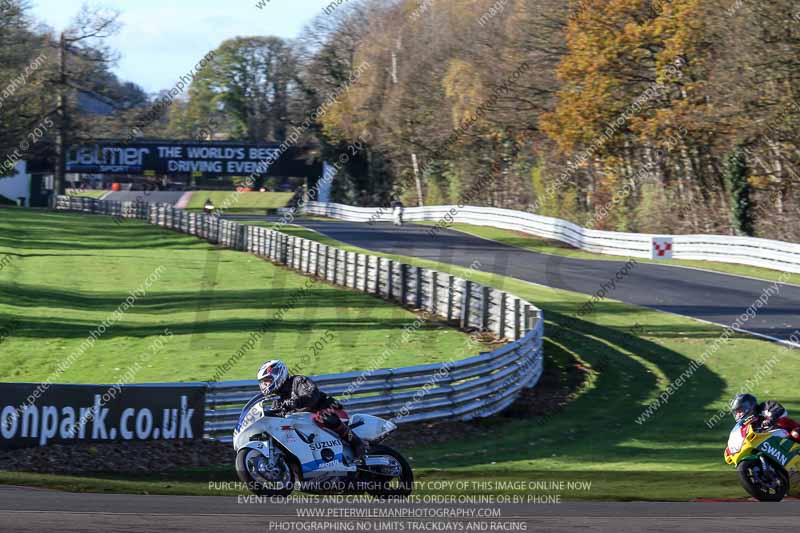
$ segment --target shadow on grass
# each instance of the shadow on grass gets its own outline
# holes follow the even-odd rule
[[[312,313],[307,313],[307,317],[297,319],[289,315],[285,318],[279,319],[272,316],[262,318],[213,320],[204,322],[190,322],[180,323],[166,322],[135,325],[128,323],[115,323],[102,336],[103,340],[125,337],[133,338],[158,337],[167,328],[175,335],[211,334],[216,333],[241,333],[244,340],[249,333],[263,330],[267,335],[283,332],[293,332],[306,335],[309,331],[329,330],[347,335],[351,332],[362,333],[366,330],[403,330],[409,323],[409,319],[403,316],[395,318],[381,317],[348,319],[339,315],[328,318],[315,317]],[[49,339],[78,339],[85,338],[98,327],[101,321],[63,320],[48,318],[16,318],[12,315],[0,315],[0,325],[15,320],[16,328],[14,332],[14,338]],[[418,331],[437,331],[442,328],[442,324],[430,323],[420,327]]]
[[[195,250],[210,246],[194,237],[169,231],[169,239],[165,233],[159,232],[159,228],[142,221],[125,220],[124,224],[115,224],[113,217],[80,213],[29,213],[20,211],[18,216],[11,218],[0,218],[0,247],[20,249],[81,250],[174,248],[181,247],[189,247]]]
[[[152,292],[137,301],[131,312],[138,314],[171,314],[181,312],[203,310],[259,310],[280,309],[286,306],[298,306],[320,308],[381,308],[387,305],[384,301],[369,295],[332,287],[303,290],[292,287],[263,289],[195,291]],[[14,307],[37,307],[81,310],[95,312],[114,312],[129,296],[130,292],[88,291],[72,291],[50,287],[42,288],[36,285],[23,285],[0,281],[0,303]]]
[[[709,432],[704,425],[707,406],[722,396],[725,381],[705,367],[700,367],[668,403],[642,424],[635,422],[658,392],[666,388],[666,384],[659,382],[655,370],[671,382],[689,367],[691,359],[657,344],[622,331],[579,320],[550,310],[546,310],[546,365],[552,357],[578,359],[593,369],[593,375],[574,400],[561,411],[550,416],[516,420],[501,419],[475,422],[492,429],[485,440],[463,443],[455,453],[448,446],[437,446],[432,449],[416,450],[421,466],[444,468],[484,468],[493,461],[536,461],[540,468],[551,458],[556,469],[573,463],[575,469],[607,463],[625,463],[635,470],[637,465],[660,464],[664,469],[681,468],[678,464],[697,466],[719,464],[727,430]],[[656,443],[658,449],[631,448],[631,440]],[[716,442],[718,448],[715,454],[704,448]],[[695,449],[685,445],[702,445]]]

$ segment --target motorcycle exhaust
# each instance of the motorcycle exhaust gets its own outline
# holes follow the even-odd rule
[[[394,462],[392,462],[390,458],[386,456],[371,456],[367,455],[364,460],[364,466],[372,466],[385,467],[394,466]]]

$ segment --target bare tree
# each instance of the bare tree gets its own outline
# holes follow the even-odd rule
[[[118,56],[106,46],[105,41],[119,30],[119,11],[94,6],[84,3],[70,26],[60,33],[56,46],[58,53],[58,64],[57,73],[51,81],[52,88],[56,95],[55,119],[55,161],[54,186],[56,194],[65,194],[66,151],[71,138],[76,136],[75,125],[72,120],[71,105],[69,95],[75,91],[85,90],[81,81],[88,65],[99,63],[107,65],[115,62]]]

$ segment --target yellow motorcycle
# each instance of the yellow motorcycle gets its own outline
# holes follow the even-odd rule
[[[780,502],[787,495],[800,496],[800,444],[791,439],[787,431],[780,429],[763,429],[755,425],[756,417],[749,417],[738,422],[731,431],[725,453],[725,463],[736,466],[742,486],[753,497],[760,501]]]

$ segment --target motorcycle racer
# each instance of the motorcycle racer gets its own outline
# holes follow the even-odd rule
[[[207,199],[204,203],[203,209],[205,214],[209,214],[207,215],[213,214],[214,209],[214,205],[211,199],[207,197]]]
[[[748,394],[738,394],[732,401],[730,406],[732,414],[737,422],[744,418],[751,416],[756,416],[756,426],[763,428],[778,428],[786,430],[794,441],[800,442],[800,423],[788,417],[788,413],[784,407],[776,401],[770,400],[759,403],[755,396]]]
[[[295,411],[313,412],[313,420],[318,426],[332,431],[338,435],[342,441],[350,446],[357,460],[363,459],[364,451],[363,441],[352,431],[348,425],[349,416],[338,401],[320,390],[316,384],[307,376],[295,375],[289,375],[288,367],[281,360],[270,360],[263,364],[259,370],[257,376],[261,392],[266,398],[279,396],[272,404],[272,409],[287,413]]]
[[[403,219],[404,207],[400,199],[393,201],[391,205],[393,209],[393,221],[394,225],[399,226],[403,226]]]

